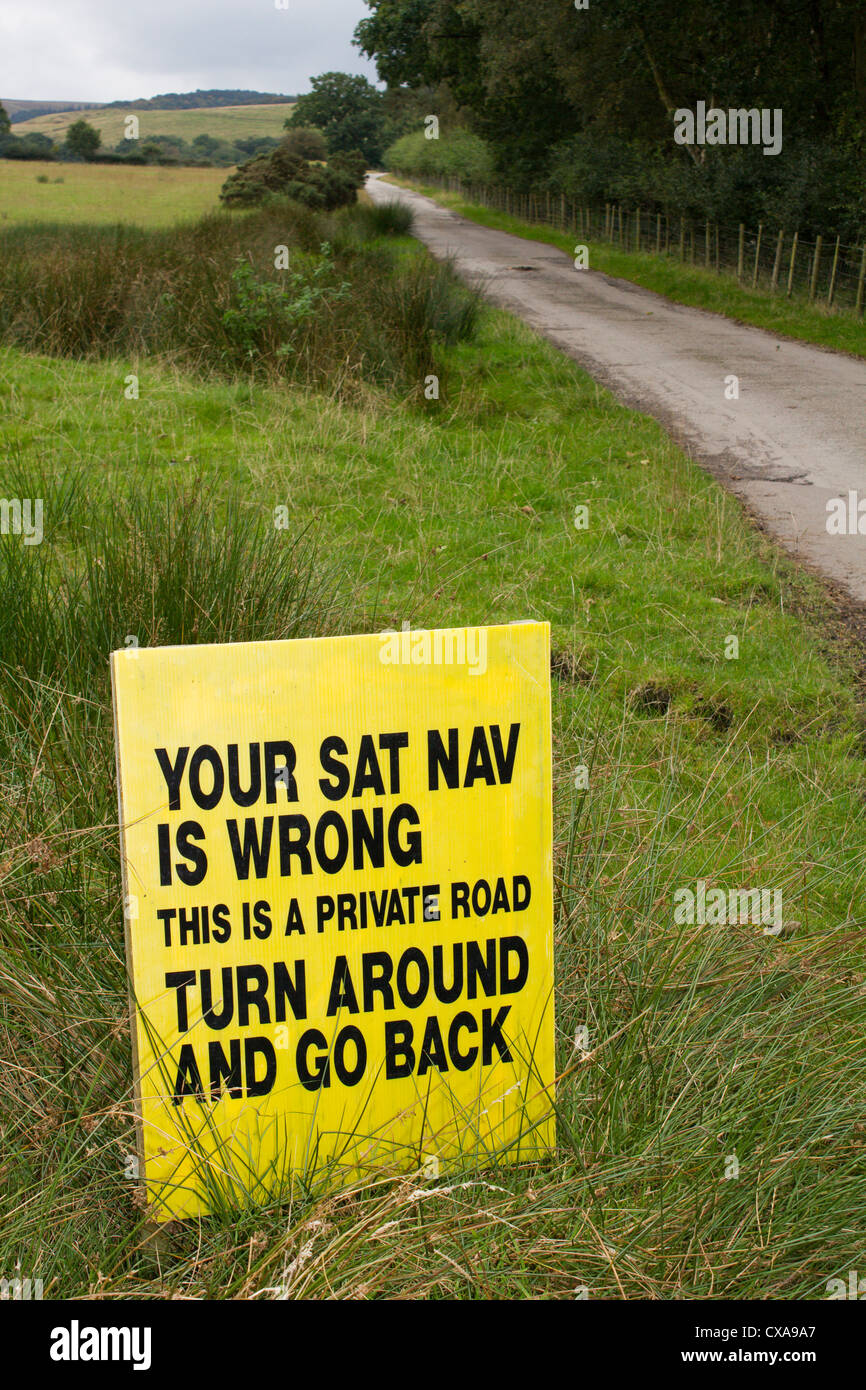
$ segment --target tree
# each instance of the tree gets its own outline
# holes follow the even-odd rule
[[[298,126],[291,129],[283,141],[285,148],[292,153],[298,155],[307,160],[325,161],[327,157],[327,144],[324,136],[321,131],[311,127]]]
[[[10,132],[11,128],[11,122],[7,112],[4,106],[0,103],[0,138],[7,136]]]
[[[65,139],[65,146],[68,152],[86,160],[92,159],[101,144],[101,135],[98,130],[82,119],[75,122],[68,128]]]
[[[312,91],[300,97],[291,115],[285,123],[287,130],[313,126],[322,131],[331,153],[359,150],[370,163],[380,162],[384,141],[384,96],[365,77],[337,72],[330,72],[311,78]]]

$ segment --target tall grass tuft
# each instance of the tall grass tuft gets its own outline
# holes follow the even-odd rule
[[[280,198],[251,213],[213,213],[194,223],[169,228],[17,226],[0,235],[0,340],[17,347],[59,356],[111,357],[159,354],[200,372],[230,376],[245,372],[344,391],[357,381],[417,392],[419,370],[435,361],[438,345],[472,335],[477,317],[477,296],[424,254],[399,243],[411,227],[411,215],[398,207],[354,208],[327,216]]]

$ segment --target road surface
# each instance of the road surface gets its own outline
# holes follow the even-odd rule
[[[376,202],[398,198],[412,205],[416,234],[437,257],[451,256],[460,275],[473,282],[483,282],[488,299],[514,313],[581,364],[625,404],[657,418],[687,452],[740,497],[767,528],[799,558],[834,580],[858,603],[866,603],[866,362],[764,332],[698,309],[678,305],[638,286],[591,270],[577,271],[570,257],[556,248],[477,225],[417,194],[383,183],[375,173],[368,178],[368,193]],[[850,491],[855,504],[862,501],[864,535],[829,534],[827,500],[843,498],[848,510]],[[739,399],[726,399],[726,380],[737,376]]]

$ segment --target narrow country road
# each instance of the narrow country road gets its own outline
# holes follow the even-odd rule
[[[460,275],[484,283],[488,299],[514,313],[580,363],[624,403],[658,419],[684,449],[738,495],[772,532],[796,555],[838,583],[857,601],[866,604],[866,535],[830,535],[827,530],[827,500],[857,492],[866,509],[866,362],[773,335],[704,311],[674,304],[648,290],[594,271],[576,271],[570,258],[556,248],[477,225],[414,193],[386,184],[375,174],[368,177],[367,190],[376,202],[399,198],[414,208],[416,234],[437,257],[451,256]],[[725,399],[725,378],[738,377],[740,399]]]

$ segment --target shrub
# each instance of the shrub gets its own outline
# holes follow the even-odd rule
[[[389,147],[385,155],[386,168],[408,176],[417,177],[428,175],[444,177],[455,176],[474,183],[487,184],[495,182],[495,163],[493,153],[484,140],[459,126],[442,132],[438,140],[427,139],[423,129],[402,137]]]
[[[227,179],[220,193],[221,200],[228,206],[254,206],[262,202],[268,194],[281,194],[310,207],[328,210],[354,202],[364,174],[358,177],[345,159],[325,166],[311,164],[289,147],[287,139],[271,152],[258,155],[244,164]]]

